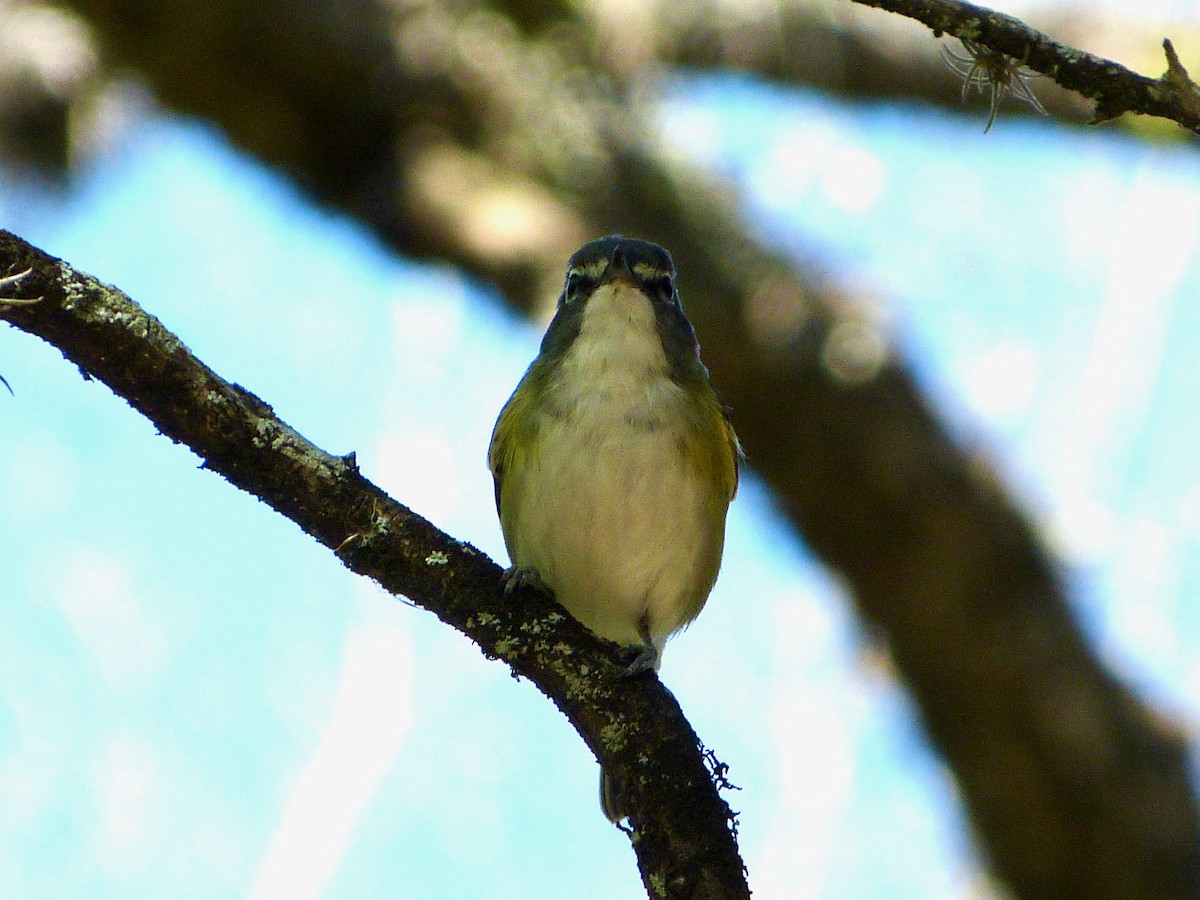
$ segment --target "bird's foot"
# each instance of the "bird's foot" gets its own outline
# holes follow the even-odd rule
[[[624,645],[621,649],[622,655],[630,660],[626,668],[621,672],[620,677],[624,679],[632,678],[644,673],[657,670],[659,662],[659,649],[649,642]]]
[[[545,584],[537,568],[533,566],[524,566],[512,565],[503,573],[504,591],[505,596],[509,597],[520,588],[529,587],[551,597],[554,597],[553,591]]]

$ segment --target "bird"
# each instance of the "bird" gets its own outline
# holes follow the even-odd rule
[[[507,593],[527,584],[549,593],[592,633],[627,647],[627,678],[659,667],[665,641],[696,619],[716,582],[723,552],[727,511],[737,491],[742,451],[725,406],[701,360],[694,329],[682,310],[673,259],[661,245],[617,234],[587,242],[569,257],[563,288],[538,353],[498,416],[487,453],[503,535],[512,565],[504,574]],[[614,824],[626,817],[620,786],[601,770],[601,806]]]

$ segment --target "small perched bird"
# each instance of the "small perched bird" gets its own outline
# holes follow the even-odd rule
[[[506,574],[509,588],[528,583],[548,589],[566,609],[597,635],[631,647],[630,674],[657,668],[664,642],[698,616],[716,580],[722,556],[726,513],[738,485],[739,443],[700,357],[694,330],[682,310],[670,254],[657,244],[613,235],[587,243],[571,256],[557,310],[534,360],[499,415],[488,450],[497,506],[512,566]],[[624,817],[618,787],[602,773],[601,798],[605,813],[614,823]]]

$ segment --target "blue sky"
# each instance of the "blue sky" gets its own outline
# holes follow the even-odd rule
[[[628,842],[599,815],[594,760],[547,701],[438,622],[346,572],[294,526],[213,475],[96,383],[88,383],[51,348],[7,327],[0,330],[0,369],[17,396],[0,396],[0,790],[0,879],[12,897],[638,897],[641,891]],[[1036,514],[1076,590],[1078,612],[1105,658],[1183,727],[1193,730],[1200,707],[1200,627],[1196,617],[1200,492],[1196,471],[1197,224],[1200,219],[1200,165],[1188,147],[1149,148],[1109,128],[1075,133],[1004,114],[986,137],[978,121],[916,107],[875,106],[851,112],[812,95],[725,78],[671,82],[662,103],[663,140],[733,178],[753,229],[784,252],[814,253],[868,297],[965,445],[988,458]],[[352,223],[319,209],[200,124],[156,114],[135,122],[68,192],[45,193],[0,172],[0,224],[128,292],[221,374],[262,396],[291,424],[330,452],[356,451],[364,472],[419,514],[504,561],[484,453],[495,414],[536,350],[542,326],[514,318],[489,289],[448,268],[395,259]],[[981,884],[949,776],[930,752],[882,653],[859,633],[841,586],[812,560],[751,473],[732,511],[724,574],[700,620],[669,646],[662,674],[705,742],[730,764],[750,880],[758,897],[929,898],[976,896]]]

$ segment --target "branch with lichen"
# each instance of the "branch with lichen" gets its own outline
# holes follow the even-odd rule
[[[945,33],[959,38],[977,60],[985,53],[995,69],[996,53],[1018,67],[1025,67],[1050,78],[1062,86],[1094,101],[1093,125],[1132,112],[1170,119],[1195,133],[1200,133],[1200,87],[1193,81],[1179,59],[1169,39],[1163,41],[1168,70],[1159,79],[1140,75],[1114,62],[1065,45],[1009,15],[957,0],[852,0],[857,3],[890,11],[924,23],[939,37]]]
[[[0,309],[0,319],[51,343],[87,377],[102,382],[155,424],[163,435],[194,450],[206,467],[271,506],[335,553],[344,566],[428,610],[475,642],[488,657],[502,661],[541,690],[565,714],[605,768],[619,776],[628,793],[630,836],[644,884],[652,898],[750,897],[729,808],[718,794],[716,783],[726,784],[723,766],[704,751],[674,698],[652,674],[622,679],[625,662],[615,644],[596,638],[552,600],[526,587],[505,598],[498,566],[473,547],[450,537],[382,492],[359,473],[352,454],[342,457],[325,453],[275,416],[271,407],[245,389],[220,378],[192,354],[173,333],[117,289],[101,283],[5,231],[0,233]]]

